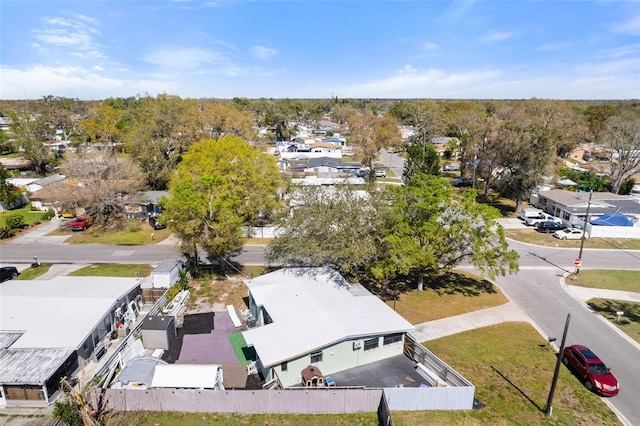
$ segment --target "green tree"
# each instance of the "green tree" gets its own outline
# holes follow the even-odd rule
[[[601,142],[603,134],[606,128],[606,123],[609,118],[618,115],[620,111],[617,105],[609,103],[602,103],[600,104],[592,105],[588,106],[584,112],[584,115],[588,124],[589,129],[592,135],[593,140],[597,143]]]
[[[269,244],[266,251],[266,258],[271,265],[285,265],[295,267],[320,266],[328,266],[338,271],[347,278],[354,278],[363,272],[363,261],[374,258],[376,250],[374,234],[377,229],[375,211],[371,206],[371,201],[366,192],[353,190],[347,186],[337,186],[332,188],[318,187],[292,187],[289,196],[292,209],[284,211],[277,217],[276,226],[279,231],[276,237]]]
[[[174,233],[182,241],[185,253],[192,253],[196,246],[202,247],[211,258],[218,260],[223,271],[229,258],[242,247],[244,242],[243,225],[252,223],[261,213],[273,211],[277,205],[277,193],[280,183],[280,174],[273,157],[253,150],[244,140],[234,136],[225,136],[217,140],[206,140],[192,145],[177,168],[169,187],[169,197],[163,203],[164,211],[163,216]]]
[[[397,145],[401,138],[397,121],[392,117],[388,115],[382,116],[376,116],[367,109],[361,114],[352,115],[348,118],[349,134],[350,134],[349,141],[354,147],[354,157],[371,170],[370,179],[374,179],[374,161],[377,157],[380,150],[387,147]]]
[[[11,124],[10,128],[14,135],[15,142],[19,149],[23,152],[23,156],[29,160],[38,174],[43,175],[47,173],[49,166],[55,164],[55,155],[46,143],[52,140],[55,136],[55,131],[42,115],[35,115],[25,111],[13,111],[11,118]]]
[[[12,184],[7,181],[10,177],[9,172],[5,168],[0,166],[0,202],[8,206],[15,204],[22,196],[22,194],[18,187]]]
[[[518,271],[518,253],[509,249],[502,227],[496,224],[495,219],[501,215],[495,208],[475,202],[476,192],[470,189],[458,196],[446,180],[432,175],[416,175],[404,187],[388,187],[390,201],[380,206],[388,206],[385,215],[384,236],[379,243],[378,259],[370,264],[370,273],[379,280],[388,280],[398,276],[416,275],[418,290],[423,290],[424,275],[434,275],[454,268],[466,259],[483,274],[492,277]]]
[[[110,103],[105,101],[94,111],[86,118],[81,121],[78,126],[80,130],[89,136],[93,142],[100,142],[108,146],[114,146],[119,145],[123,142],[128,114],[127,109],[117,108],[110,105]]]
[[[268,262],[294,266],[329,266],[341,272],[346,277],[354,277],[368,284],[372,290],[380,294],[396,293],[396,287],[410,276],[417,277],[418,288],[422,289],[424,275],[433,275],[454,268],[466,259],[484,274],[493,277],[517,271],[517,253],[509,249],[502,228],[494,222],[500,214],[496,209],[475,202],[475,191],[469,190],[460,195],[456,194],[446,180],[432,175],[417,174],[405,186],[390,186],[382,191],[374,191],[365,196],[360,192],[346,186],[332,190],[304,189],[297,190],[292,198],[293,212],[283,215],[278,223],[279,232],[267,249]]]
[[[412,143],[407,150],[407,154],[404,165],[403,176],[403,182],[407,183],[414,175],[421,174],[428,174],[436,176],[440,174],[440,156],[431,143],[426,144],[418,143]]]

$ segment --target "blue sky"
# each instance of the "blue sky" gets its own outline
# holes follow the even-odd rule
[[[182,97],[317,98],[387,98],[508,99],[519,98],[582,99],[640,99],[640,1],[521,1],[472,0],[450,1],[425,0],[385,1],[225,0],[213,1],[177,0],[110,1],[87,0],[0,0],[0,99],[36,99],[48,95],[92,99],[165,93]]]

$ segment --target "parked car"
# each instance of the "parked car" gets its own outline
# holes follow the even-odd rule
[[[557,238],[563,240],[578,240],[582,239],[583,234],[583,230],[572,228],[566,228],[566,229],[555,231],[553,235]]]
[[[453,164],[448,164],[450,165],[445,165],[443,169],[445,171],[456,171],[458,170],[458,166]]]
[[[19,274],[19,273],[16,267],[11,266],[8,266],[4,267],[0,267],[0,282],[9,281],[7,280],[15,279]]]
[[[597,355],[588,348],[582,345],[574,345],[565,347],[562,358],[562,362],[568,367],[573,370],[576,374],[583,382],[586,388],[599,394],[606,396],[614,396],[618,394],[619,390],[619,386],[618,381]]]
[[[386,177],[386,172],[383,170],[375,170],[375,177]]]
[[[565,229],[567,227],[561,223],[557,221],[542,221],[544,222],[539,222],[537,225],[537,231],[543,233],[551,233],[556,231]]]
[[[472,186],[473,181],[469,178],[464,177],[460,177],[462,178],[454,179],[451,184],[456,187],[467,187]]]
[[[167,228],[166,227],[166,225],[162,223],[158,222],[158,220],[154,217],[150,217],[149,219],[149,223],[151,227],[155,230],[159,230]]]
[[[561,222],[561,219],[552,215],[547,214],[547,213],[542,212],[536,216],[532,216],[528,217],[524,220],[524,223],[528,226],[537,226],[539,223],[544,222],[552,221],[557,222]]]
[[[82,217],[77,217],[70,225],[71,230],[74,231],[83,231],[87,229],[87,228],[91,226],[91,222],[88,218]]]

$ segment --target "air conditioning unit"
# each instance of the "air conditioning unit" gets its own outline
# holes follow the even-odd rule
[[[362,342],[360,341],[354,341],[353,344],[353,350],[357,350],[361,349],[362,345]]]

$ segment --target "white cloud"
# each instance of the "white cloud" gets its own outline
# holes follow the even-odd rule
[[[439,49],[441,47],[437,44],[432,42],[426,42],[423,44],[423,48],[428,51],[434,51]]]
[[[463,93],[480,86],[482,83],[499,77],[501,72],[494,70],[475,70],[458,73],[449,73],[440,69],[431,69],[419,70],[410,65],[406,65],[395,74],[387,78],[362,84],[357,84],[343,87],[337,91],[341,93],[348,92],[346,96],[363,97],[372,96],[386,98],[398,98],[439,97],[448,92],[452,96],[456,93]]]
[[[101,33],[94,27],[99,23],[96,19],[83,15],[74,15],[74,18],[60,17],[46,17],[41,20],[43,24],[41,28],[32,30],[37,43],[31,44],[36,48],[39,53],[44,53],[46,47],[53,49],[57,47],[62,47],[66,50],[61,50],[55,53],[60,57],[65,54],[67,54],[81,58],[103,58],[105,57],[101,50],[101,46],[96,42],[95,37]],[[69,50],[66,48],[73,48],[76,50]]]
[[[558,51],[566,49],[570,46],[568,43],[563,43],[557,42],[559,43],[551,43],[538,46],[533,49],[533,50],[540,51]]]
[[[504,32],[491,32],[487,34],[480,39],[481,42],[486,43],[490,43],[497,42],[509,39],[515,36],[515,34],[511,32],[507,32],[503,31]]]
[[[206,65],[211,65],[217,63],[225,63],[230,62],[226,55],[216,50],[199,48],[161,48],[143,55],[141,59],[145,61],[161,68],[172,69],[198,69]]]
[[[620,23],[612,24],[611,27],[612,31],[616,33],[620,33],[632,35],[640,35],[640,14],[635,16],[634,16],[625,21]]]
[[[26,96],[30,99],[37,99],[47,95],[74,97],[81,99],[104,99],[108,97],[126,97],[145,92],[156,94],[175,90],[176,84],[172,81],[167,81],[151,79],[121,79],[101,76],[92,71],[79,67],[60,67],[34,66],[23,70],[7,67],[1,67],[2,80],[0,82],[0,91],[3,99],[22,99]]]
[[[331,91],[342,97],[413,98],[474,99],[527,99],[533,97],[555,99],[631,99],[640,97],[640,65],[633,59],[596,63],[586,63],[558,73],[551,72],[541,75],[528,75],[526,67],[520,70],[482,69],[451,70],[441,69],[419,69],[407,64],[391,76],[362,84],[342,85],[338,87],[331,87]],[[328,91],[324,88],[319,94]]]
[[[268,59],[276,55],[278,52],[277,50],[273,48],[269,48],[264,46],[256,45],[251,48],[251,55],[260,59]]]

